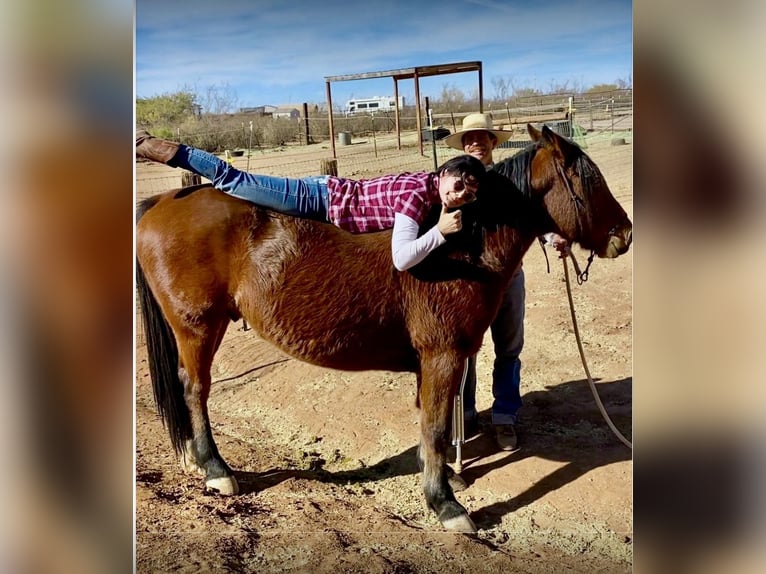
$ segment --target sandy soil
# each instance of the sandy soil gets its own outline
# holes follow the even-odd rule
[[[521,448],[513,453],[498,452],[489,434],[480,434],[463,447],[464,476],[470,488],[456,494],[481,531],[475,536],[446,533],[425,505],[414,455],[419,435],[414,375],[373,371],[356,373],[326,370],[291,359],[238,324],[231,324],[212,369],[214,380],[209,404],[214,434],[223,455],[236,470],[243,494],[226,498],[204,491],[202,478],[182,472],[154,407],[140,326],[136,351],[136,524],[138,572],[429,572],[557,572],[626,573],[632,570],[633,543],[631,451],[614,436],[602,418],[585,379],[569,312],[562,262],[549,251],[550,273],[542,250],[535,244],[524,259],[527,285],[526,342],[522,358],[522,390],[525,402],[518,427]],[[606,409],[621,432],[630,439],[632,406],[632,255],[613,260],[595,260],[587,284],[572,284],[576,313],[588,365]],[[613,193],[632,216],[632,146],[630,137],[627,145],[611,146],[609,140],[589,142],[587,151],[603,172]],[[400,152],[371,161],[362,144],[339,152],[344,174],[358,177],[410,169],[420,161],[425,170],[433,160],[410,149],[406,162]],[[283,150],[278,157],[263,152],[250,168],[265,170],[270,165],[314,165],[327,154],[327,146]],[[141,164],[137,165],[138,198],[178,185],[178,172],[164,166]],[[478,358],[478,405],[485,426],[491,401],[491,340],[488,335]],[[582,265],[586,254],[575,248]]]

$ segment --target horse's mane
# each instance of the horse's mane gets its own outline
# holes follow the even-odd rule
[[[531,167],[532,161],[536,153],[540,146],[538,142],[533,142],[512,156],[494,164],[490,170],[500,174],[511,180],[518,190],[524,197],[529,198],[532,196],[531,180]]]
[[[543,144],[539,142],[533,142],[516,154],[492,165],[492,169],[512,180],[517,187],[525,197],[531,197],[531,164],[536,152]],[[567,156],[565,161],[567,165],[573,167],[581,182],[584,201],[589,200],[596,182],[600,181],[603,177],[595,164],[576,142],[561,135],[561,138],[569,144],[566,148]]]

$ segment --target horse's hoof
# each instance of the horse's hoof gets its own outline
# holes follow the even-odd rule
[[[206,487],[219,493],[219,494],[229,496],[238,494],[239,490],[238,483],[234,477],[220,477],[207,480],[206,483]]]
[[[448,482],[454,493],[455,492],[459,492],[464,490],[468,488],[468,484],[460,475],[455,473],[448,477]]]
[[[453,500],[444,502],[438,516],[440,522],[447,530],[464,533],[476,533],[477,529],[475,525],[468,515],[467,511],[460,504]]]
[[[473,534],[477,532],[477,528],[473,522],[467,514],[463,514],[447,519],[441,521],[442,525],[448,530],[462,533]]]

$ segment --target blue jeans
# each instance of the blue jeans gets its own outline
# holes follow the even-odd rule
[[[491,325],[491,330],[495,355],[492,390],[494,399],[491,412],[492,424],[515,424],[518,411],[522,405],[520,390],[520,376],[521,362],[519,357],[523,348],[524,340],[525,285],[523,269],[520,268],[513,277],[505,293],[497,314]],[[469,359],[469,364],[464,391],[463,402],[466,422],[476,417],[476,357],[472,355]]]
[[[227,162],[210,153],[180,144],[178,151],[168,165],[185,169],[210,180],[214,187],[230,195],[288,215],[328,222],[328,199],[327,176],[317,176],[298,179],[253,174],[236,169]]]

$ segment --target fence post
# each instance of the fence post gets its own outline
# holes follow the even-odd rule
[[[197,174],[187,171],[183,171],[181,175],[182,187],[187,187],[201,184],[201,176]]]
[[[330,159],[320,159],[320,174],[325,175],[336,176],[338,175],[337,164],[337,159],[332,158]]]
[[[308,105],[305,101],[302,106],[303,108],[304,125],[305,137],[305,144],[308,145],[311,143],[311,139],[309,127],[309,122]]]
[[[370,114],[371,119],[372,137],[373,135],[374,153],[376,159],[378,157],[377,150],[376,133],[375,128],[375,124],[374,122],[375,118],[374,114]]]
[[[249,122],[249,132],[247,158],[247,166],[246,170],[249,171],[250,167],[250,162],[252,146],[253,128],[253,122],[251,119]]]
[[[437,152],[436,148],[435,137],[435,129],[433,124],[432,109],[428,108],[429,129],[430,129],[432,148],[433,152],[434,168],[434,172],[436,172],[438,168]]]

